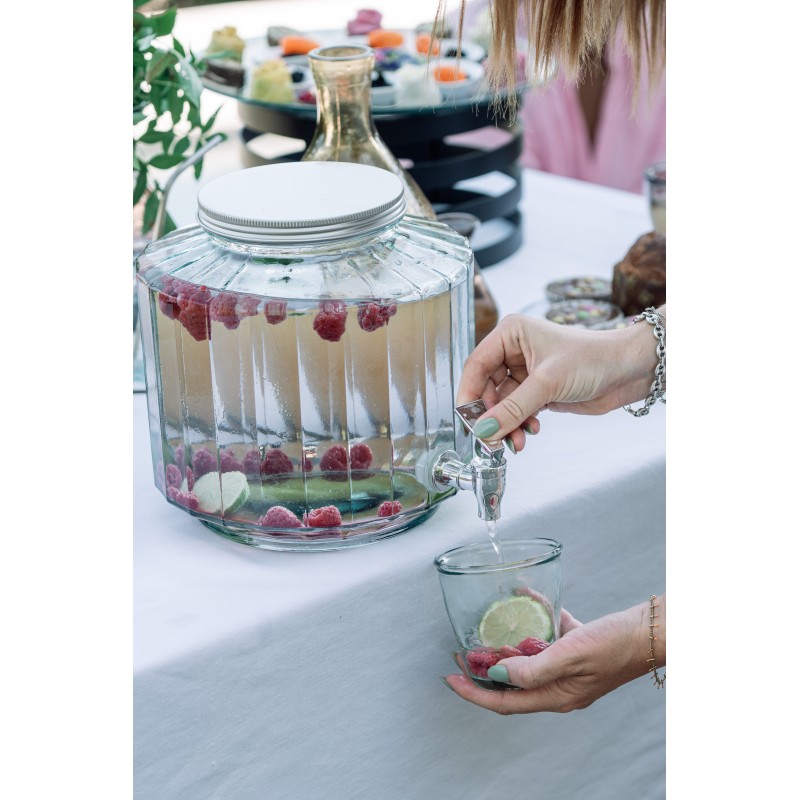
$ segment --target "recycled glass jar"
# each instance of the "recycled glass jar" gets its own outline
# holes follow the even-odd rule
[[[454,392],[470,347],[472,255],[465,239],[440,222],[404,216],[406,207],[401,180],[384,169],[351,163],[303,162],[258,167],[227,174],[203,186],[198,194],[198,224],[174,232],[149,245],[137,263],[154,480],[169,502],[197,517],[212,530],[246,544],[270,549],[319,550],[359,545],[399,533],[424,520],[450,492],[436,492],[425,472],[433,454],[450,448],[466,459],[471,450],[462,426],[454,424]]]

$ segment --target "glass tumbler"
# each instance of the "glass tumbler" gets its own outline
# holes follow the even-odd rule
[[[649,202],[651,218],[656,231],[665,235],[666,231],[666,162],[659,162],[647,168],[644,173],[646,192]]]
[[[435,558],[445,605],[459,648],[462,662],[473,682],[480,687],[496,690],[514,688],[489,679],[488,669],[502,659],[522,655],[536,655],[558,638],[561,607],[562,572],[561,559],[562,545],[551,538],[504,537],[497,550],[489,539],[452,549]]]

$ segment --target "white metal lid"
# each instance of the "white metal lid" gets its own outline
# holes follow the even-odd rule
[[[376,167],[351,163],[310,161],[269,165],[241,170],[221,176],[202,187],[198,194],[198,221],[207,232],[240,242],[273,245],[300,245],[333,242],[378,231],[400,220],[407,209],[401,180],[389,171]]]

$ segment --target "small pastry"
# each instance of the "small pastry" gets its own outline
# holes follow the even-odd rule
[[[379,11],[372,9],[359,9],[354,19],[347,22],[347,33],[351,36],[368,34],[372,31],[380,28],[382,19],[382,15]]]
[[[231,59],[207,59],[205,64],[204,75],[207,78],[217,83],[237,88],[241,88],[245,82],[245,71],[241,62]]]
[[[395,74],[394,82],[397,89],[397,105],[412,105],[423,106],[438,105],[442,103],[442,94],[440,88],[432,78],[426,64],[404,64]]]
[[[295,29],[283,26],[270,26],[267,30],[267,41],[269,46],[276,46],[280,45],[282,39],[293,36],[302,37],[303,34],[299,31]]]
[[[382,48],[399,47],[403,45],[404,37],[400,32],[378,29],[369,32],[367,41],[368,45],[373,48]]]
[[[649,306],[657,307],[666,301],[666,235],[653,231],[638,238],[620,262],[615,265],[613,272],[611,300],[622,308],[626,315],[636,315]]]
[[[282,59],[273,59],[262,63],[252,71],[250,93],[252,98],[266,102],[277,103],[293,103],[295,95],[289,68]]]
[[[224,58],[237,61],[241,61],[243,52],[245,47],[245,41],[238,36],[236,27],[231,26],[227,26],[217,30],[213,31],[211,41],[206,50],[206,57],[215,53],[224,54]]]
[[[306,55],[312,50],[320,46],[319,42],[302,36],[286,36],[281,40],[280,45],[284,56],[301,55]]]

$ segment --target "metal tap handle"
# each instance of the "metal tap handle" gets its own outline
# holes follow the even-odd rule
[[[478,419],[488,410],[483,400],[476,400],[456,407],[455,411],[467,430],[473,437],[475,441],[475,455],[483,460],[497,466],[504,460],[504,444],[502,440],[494,440],[486,441],[475,436],[474,431],[474,426]]]

